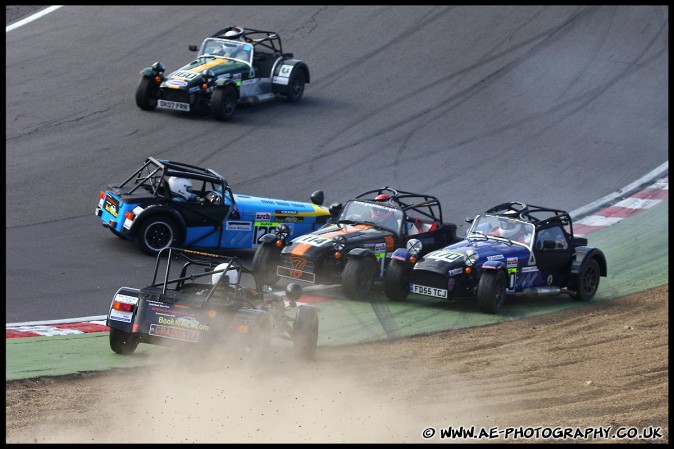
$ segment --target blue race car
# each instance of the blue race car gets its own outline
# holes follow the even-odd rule
[[[322,205],[324,198],[322,190],[311,194],[311,203],[259,197],[233,193],[226,180],[213,170],[192,165],[149,157],[131,176],[119,185],[110,185],[107,190],[100,192],[100,199],[95,211],[103,226],[119,237],[135,241],[145,254],[154,255],[171,246],[207,250],[232,249],[253,249],[257,247],[260,237],[275,230],[283,222],[292,236],[298,236],[314,231],[326,223],[330,217],[330,211]]]
[[[482,312],[496,314],[500,312],[508,295],[536,296],[566,294],[579,301],[590,301],[598,290],[600,276],[607,277],[607,265],[604,253],[596,248],[588,247],[587,238],[574,237],[571,217],[567,212],[518,202],[509,202],[494,207],[468,221],[471,225],[465,240],[428,253],[421,257],[423,244],[413,239],[404,247],[395,251],[385,277],[385,292],[388,298],[395,301],[405,300],[410,293],[445,299],[457,298],[476,298],[478,307]]]

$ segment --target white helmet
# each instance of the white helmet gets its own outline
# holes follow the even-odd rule
[[[168,182],[169,188],[171,192],[184,198],[188,201],[192,196],[191,190],[192,186],[192,183],[190,179],[172,176],[168,178]]]
[[[238,272],[236,269],[232,268],[224,272],[224,273],[229,279],[229,284],[235,285],[238,281]],[[222,276],[223,272],[221,271],[212,275],[212,284],[214,285],[218,283]],[[228,263],[222,263],[215,267],[214,271],[222,270],[227,267]]]
[[[505,220],[501,220],[499,225],[500,229],[500,236],[508,238],[514,237],[517,233],[521,231],[522,224],[515,221]]]

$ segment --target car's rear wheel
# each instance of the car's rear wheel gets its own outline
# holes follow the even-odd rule
[[[287,100],[290,102],[296,102],[300,100],[303,94],[305,86],[306,80],[306,76],[303,69],[297,69],[295,74],[292,77],[289,83],[289,88],[287,96]]]
[[[369,257],[359,258],[355,257],[351,257],[347,262],[342,274],[342,283],[343,291],[347,298],[361,300],[367,298],[373,289],[374,283],[378,268],[373,258]]]
[[[596,293],[598,289],[600,278],[600,270],[598,262],[594,259],[590,259],[585,264],[578,275],[575,289],[575,293],[571,294],[572,298],[577,301],[590,301]]]
[[[479,309],[485,313],[494,314],[498,314],[501,310],[505,302],[505,292],[507,280],[504,270],[485,270],[482,274],[478,284],[477,299]]]
[[[317,307],[309,305],[303,305],[298,308],[293,326],[293,333],[292,337],[295,355],[300,359],[309,360],[314,358],[317,343],[319,322]]]
[[[157,106],[159,89],[157,84],[152,80],[146,77],[142,77],[137,88],[135,97],[137,106],[143,110],[154,110]]]
[[[136,242],[143,253],[150,255],[156,255],[162,250],[171,246],[175,246],[179,243],[178,231],[178,227],[173,219],[162,216],[156,216],[148,218],[142,222],[136,236]]]
[[[125,332],[115,328],[110,328],[109,341],[111,349],[117,354],[128,355],[133,353],[136,349],[139,343],[138,335]]]
[[[384,292],[389,299],[393,301],[403,301],[407,298],[409,291],[409,266],[404,262],[396,260],[392,260],[389,265],[386,271],[385,276]]]
[[[211,110],[214,117],[219,120],[226,121],[230,120],[233,117],[236,110],[238,99],[238,95],[236,89],[231,86],[226,86],[223,88],[216,88],[211,97]]]
[[[274,245],[270,243],[262,243],[257,248],[253,258],[251,268],[259,277],[263,285],[272,286],[277,285],[279,278],[276,273],[280,260],[280,250]]]

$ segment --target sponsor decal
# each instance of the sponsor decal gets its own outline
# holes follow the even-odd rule
[[[550,276],[549,274],[546,280],[546,284],[549,286],[552,285],[553,281],[553,277],[551,273]]]
[[[276,210],[275,212],[276,214],[287,215],[297,215],[298,213],[298,211],[294,210]]]
[[[196,87],[193,87],[189,89],[189,93],[194,93],[200,90],[200,87],[198,86],[194,86]]]
[[[504,259],[504,257],[501,253],[500,255],[495,255],[489,256],[488,255],[487,260],[500,260]]]
[[[448,276],[453,276],[458,275],[463,273],[463,268],[456,268],[448,271]]]
[[[533,266],[528,266],[530,267],[523,267],[521,271],[524,273],[534,272],[538,272],[539,271],[537,267]]]
[[[508,258],[507,259],[507,267],[509,268],[518,266],[518,258],[516,257],[510,257]]]
[[[288,85],[289,79],[287,78],[283,78],[276,76],[274,76],[272,80],[274,84],[287,85]]]
[[[267,228],[272,227],[272,228],[277,226],[279,224],[275,222],[255,222],[254,225],[256,227],[260,227]]]
[[[169,86],[173,86],[182,87],[187,86],[187,82],[181,80],[173,79],[175,80],[170,80],[166,82],[166,85]]]
[[[199,331],[189,329],[174,327],[165,326],[156,324],[151,324],[149,332],[150,335],[186,341],[193,342],[197,342],[199,338]]]
[[[218,79],[223,78],[227,79],[225,78],[230,78],[231,76],[231,74],[229,73],[224,73],[226,74],[219,75],[217,78]]]
[[[242,83],[243,85],[252,84],[256,82],[258,80],[254,79],[250,79],[242,81]]]
[[[114,299],[114,301],[117,301],[123,303],[135,305],[138,302],[138,298],[136,297],[131,296],[123,294],[117,294]]]
[[[236,81],[240,81],[241,79],[241,73],[236,73],[232,75],[234,76],[233,77],[232,79]]]
[[[269,221],[273,221],[272,216],[272,214],[268,212],[257,212],[255,215],[255,220],[256,222],[261,221],[267,222]]]
[[[289,65],[284,65],[280,67],[279,75],[277,76],[284,78],[289,78],[293,68],[293,66]]]
[[[108,196],[106,196],[105,201],[103,208],[114,217],[116,218],[118,216],[119,204],[117,200],[112,197]]]
[[[226,225],[226,230],[239,231],[248,231],[252,230],[252,223],[250,222],[227,222]]]
[[[110,320],[118,321],[126,323],[131,323],[133,312],[129,312],[114,310],[116,309],[111,309],[110,312],[109,316]]]

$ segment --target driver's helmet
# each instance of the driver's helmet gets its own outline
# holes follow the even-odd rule
[[[518,234],[522,229],[522,224],[518,222],[514,221],[504,220],[499,221],[499,232],[500,236],[508,238],[512,238]]]
[[[192,187],[192,183],[190,179],[172,176],[168,178],[168,185],[171,192],[188,200],[192,197],[191,189]]]
[[[393,211],[389,209],[385,209],[373,208],[372,211],[372,218],[377,221],[382,221],[387,219],[393,215]],[[388,205],[392,204],[390,195],[386,194],[380,194],[375,197],[375,201]]]
[[[221,272],[215,273],[211,276],[212,284],[214,285],[218,283],[222,277],[223,273],[229,278],[227,283],[231,285],[235,285],[238,281],[238,272],[235,268],[231,268],[225,272]],[[228,263],[222,263],[215,267],[214,271],[222,270],[227,267]]]

